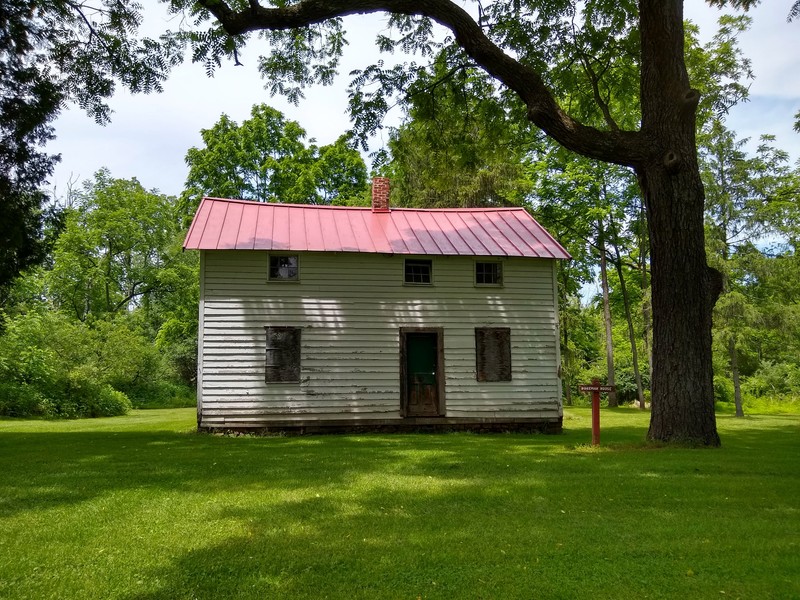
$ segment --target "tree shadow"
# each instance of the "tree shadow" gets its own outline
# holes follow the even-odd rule
[[[509,436],[458,434],[433,435],[425,434],[294,437],[234,437],[168,432],[78,432],[4,433],[0,439],[0,470],[4,475],[0,482],[0,517],[22,511],[49,509],[61,505],[79,503],[97,496],[120,490],[143,488],[180,491],[204,490],[259,489],[267,483],[284,490],[307,488],[322,473],[328,485],[348,484],[355,476],[420,469],[427,475],[440,477],[455,476],[461,463],[483,460],[487,469],[499,461],[496,447],[505,452],[559,447],[560,438],[551,436],[526,435]]]
[[[80,502],[114,490],[140,488],[186,491],[201,487],[206,490],[261,488],[266,482],[285,490],[306,488],[322,472],[328,485],[348,484],[355,476],[412,471],[428,476],[458,478],[463,465],[479,465],[478,473],[504,468],[508,458],[544,465],[554,454],[572,453],[573,463],[594,453],[627,453],[638,450],[676,450],[644,442],[645,430],[638,426],[615,426],[602,429],[600,449],[590,448],[591,432],[585,424],[565,421],[565,435],[483,434],[379,434],[303,437],[229,437],[165,431],[51,432],[27,433],[4,432],[0,439],[0,468],[4,474],[0,482],[0,516]],[[770,445],[773,457],[790,458],[797,450],[798,419],[793,417],[752,417],[745,421],[724,422],[723,447],[726,452],[746,453],[750,449]],[[675,461],[686,461],[683,452],[675,453]]]
[[[700,451],[683,448],[657,448],[641,443],[644,433],[641,425],[607,427],[600,450],[585,447],[590,432],[581,420],[561,436],[509,434],[386,434],[303,437],[230,437],[157,431],[132,432],[4,433],[0,438],[0,519],[56,507],[71,507],[98,497],[133,490],[153,491],[147,498],[180,502],[198,513],[180,527],[208,528],[214,537],[166,552],[156,567],[143,569],[141,590],[127,589],[117,595],[132,600],[151,600],[159,598],[374,597],[457,597],[470,588],[475,598],[562,596],[572,583],[606,598],[609,594],[560,564],[604,565],[609,540],[619,539],[615,559],[635,561],[639,552],[660,552],[658,544],[640,549],[641,532],[655,532],[672,564],[681,565],[669,526],[688,506],[695,512],[692,532],[702,531],[712,509],[745,490],[762,495],[762,505],[790,510],[800,484],[794,465],[799,445],[797,418],[758,421],[758,429],[726,423],[723,449]],[[612,576],[645,595],[660,573],[639,584],[626,567]],[[602,506],[623,503],[627,510],[603,512]],[[585,540],[585,547],[574,547],[575,538]],[[623,520],[628,512],[637,516],[631,523]],[[708,554],[706,548],[698,548],[697,556]],[[664,580],[662,590],[676,583]]]
[[[270,501],[258,506],[221,506],[207,516],[210,522],[231,521],[245,528],[222,541],[186,552],[148,575],[148,580],[159,584],[124,597],[128,600],[152,600],[178,597],[283,598],[463,597],[465,589],[475,598],[569,597],[576,588],[599,597],[615,597],[607,583],[616,581],[630,598],[650,596],[654,590],[674,590],[674,597],[692,596],[692,586],[682,566],[687,559],[709,571],[720,570],[716,557],[703,558],[709,551],[694,538],[714,534],[708,521],[728,496],[757,491],[771,507],[778,496],[797,506],[788,490],[798,489],[798,478],[773,480],[771,471],[791,472],[792,465],[748,455],[747,443],[798,447],[795,423],[770,428],[760,435],[731,433],[729,447],[742,458],[732,461],[727,452],[662,448],[656,454],[612,449],[596,453],[575,451],[544,437],[457,435],[346,438],[337,449],[350,451],[348,461],[327,464],[324,479],[306,483],[303,496]],[[639,572],[629,566],[643,552],[657,556],[663,571]],[[764,540],[757,543],[765,552],[748,568],[759,569],[776,556]],[[608,550],[627,566],[608,574]],[[677,519],[690,521],[687,532],[673,526]],[[299,482],[290,477],[272,483],[279,487]],[[590,575],[597,568],[605,571],[595,584]],[[642,431],[636,427],[622,433],[621,440]],[[624,510],[602,508],[609,503],[622,503]],[[784,550],[778,550],[779,560],[787,561]]]

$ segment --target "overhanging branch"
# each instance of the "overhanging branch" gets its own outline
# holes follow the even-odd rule
[[[214,15],[228,34],[234,36],[261,30],[282,30],[298,28],[349,15],[382,12],[428,17],[451,31],[457,42],[478,65],[493,77],[518,94],[528,108],[529,120],[566,148],[585,156],[603,161],[629,166],[640,164],[647,158],[648,150],[639,133],[630,131],[603,131],[582,124],[561,109],[539,73],[508,55],[488,38],[479,24],[459,5],[449,0],[428,0],[424,2],[413,0],[303,0],[289,6],[278,8],[265,8],[253,0],[247,9],[235,11],[223,0],[201,0],[197,2]]]

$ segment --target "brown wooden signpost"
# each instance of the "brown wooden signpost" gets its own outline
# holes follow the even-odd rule
[[[600,420],[599,416],[600,400],[600,392],[615,392],[615,386],[607,385],[600,385],[598,378],[593,380],[591,384],[578,386],[580,392],[592,392],[592,445],[597,446],[600,444]]]

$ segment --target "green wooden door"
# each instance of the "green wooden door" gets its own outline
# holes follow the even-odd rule
[[[438,379],[438,334],[434,332],[424,332],[414,333],[408,332],[406,336],[406,403],[405,412],[406,416],[439,416]]]

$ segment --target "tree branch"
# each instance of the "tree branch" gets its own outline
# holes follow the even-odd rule
[[[86,44],[90,44],[93,37],[98,39],[100,43],[106,51],[110,52],[110,49],[103,38],[103,37],[98,34],[93,24],[86,15],[83,10],[83,6],[67,0],[65,4],[73,9],[79,16],[89,31],[89,38]]]
[[[143,288],[139,291],[135,290],[139,285],[146,283],[143,281],[136,281],[131,284],[129,293],[124,298],[117,302],[115,306],[111,312],[116,312],[128,305],[133,300],[164,288],[160,285],[153,285]]]
[[[581,54],[581,61],[591,84],[594,99],[601,111],[606,122],[612,131],[619,131],[619,127],[611,114],[609,106],[601,96],[599,86],[599,78],[592,67],[589,60],[585,55]]]
[[[638,132],[624,131],[602,131],[585,125],[574,119],[561,109],[539,73],[508,55],[488,38],[479,24],[462,8],[450,0],[429,0],[425,2],[414,0],[301,0],[295,4],[279,8],[265,8],[252,0],[249,7],[235,12],[224,0],[199,0],[199,4],[213,14],[228,34],[234,36],[261,30],[282,30],[298,28],[349,15],[382,12],[428,17],[450,30],[454,34],[456,41],[477,64],[493,77],[518,94],[527,107],[529,120],[566,148],[588,157],[627,166],[635,166],[645,161],[653,153]]]

